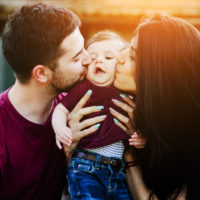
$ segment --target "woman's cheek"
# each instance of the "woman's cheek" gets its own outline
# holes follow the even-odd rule
[[[114,82],[114,86],[119,89],[125,91],[133,93],[136,91],[136,86],[135,81],[132,76],[130,76],[126,74],[117,74]]]
[[[132,76],[130,79],[126,79],[128,80],[127,87],[127,91],[132,92],[130,93],[135,93],[136,91],[136,83],[134,78]]]

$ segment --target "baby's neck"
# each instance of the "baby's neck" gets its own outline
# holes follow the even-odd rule
[[[113,86],[113,82],[115,81],[113,81],[107,84],[105,83],[106,84],[97,83],[91,80],[87,79],[89,81],[94,85],[98,86],[99,87],[106,87]]]

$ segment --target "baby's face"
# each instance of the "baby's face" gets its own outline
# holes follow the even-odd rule
[[[111,85],[114,80],[115,74],[116,61],[116,57],[119,53],[120,51],[120,47],[118,41],[112,40],[106,40],[102,41],[96,42],[90,45],[87,50],[88,52],[91,56],[92,61],[90,65],[88,67],[87,76],[86,74],[87,79],[94,83],[95,85],[102,86],[107,86]]]

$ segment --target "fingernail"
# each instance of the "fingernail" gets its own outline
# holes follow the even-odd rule
[[[114,109],[109,107],[110,111],[114,113],[116,111]]]
[[[96,129],[100,127],[100,126],[99,122],[98,124],[94,125],[95,130]]]
[[[100,115],[100,118],[105,119],[106,117],[106,115],[102,115],[101,117]]]
[[[133,96],[129,95],[127,96],[131,99],[134,99]]]
[[[100,110],[104,109],[104,106],[97,106],[97,109]]]
[[[92,92],[92,90],[88,90],[86,94],[88,97]]]
[[[111,100],[115,103],[118,103],[118,100],[114,99]]]
[[[123,98],[126,98],[126,95],[122,94],[119,95]]]
[[[118,123],[118,121],[115,117],[114,119],[114,122],[117,123]]]

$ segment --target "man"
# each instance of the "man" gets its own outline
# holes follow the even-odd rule
[[[84,78],[86,67],[90,62],[90,58],[84,48],[84,40],[79,30],[80,22],[79,18],[72,12],[66,9],[42,4],[34,4],[36,5],[24,6],[17,12],[10,17],[7,21],[3,35],[3,51],[7,60],[14,72],[16,77],[16,81],[14,85],[0,95],[0,199],[38,199],[54,199],[60,199],[65,184],[66,166],[65,154],[56,147],[55,139],[51,124],[51,117],[53,109],[56,103],[54,99],[60,92],[69,90],[78,82]],[[94,131],[94,126],[84,129],[87,126],[103,121],[99,118],[93,119],[84,124],[79,122],[80,118],[85,114],[95,111],[95,108],[87,108],[80,111],[80,109],[89,96],[86,95],[72,112],[70,116],[76,115],[70,123],[77,125],[72,128],[74,136],[78,135],[78,139],[74,137],[75,142],[81,137]]]

